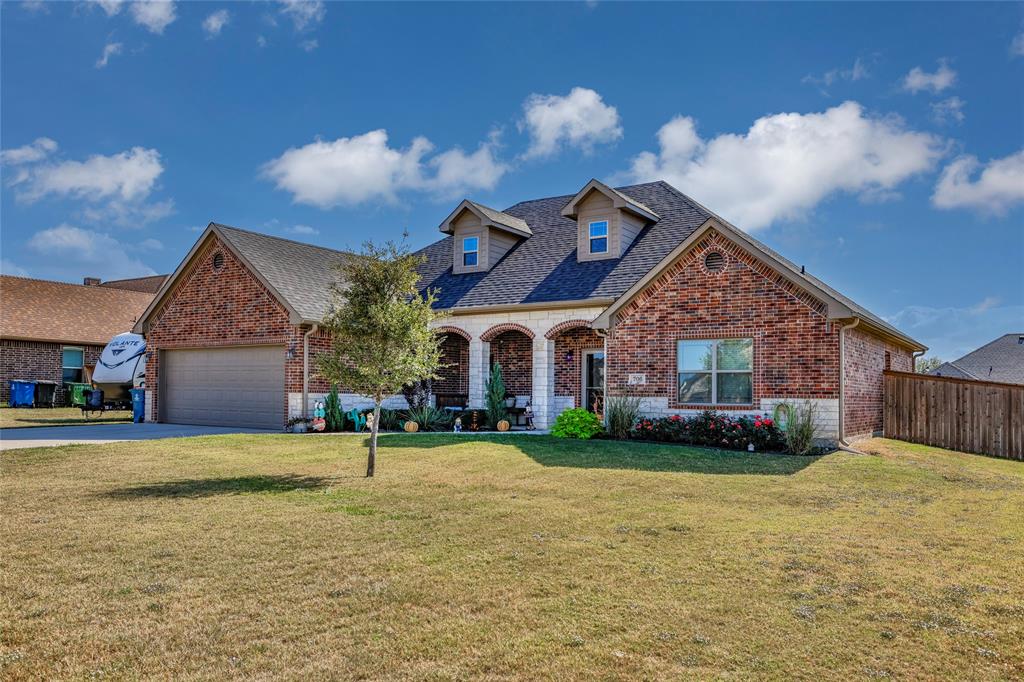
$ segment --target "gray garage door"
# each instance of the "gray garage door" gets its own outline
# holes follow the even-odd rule
[[[285,349],[280,346],[252,346],[209,349],[169,350],[162,352],[160,359],[160,420],[169,423],[236,426],[281,429],[284,421],[284,369]]]

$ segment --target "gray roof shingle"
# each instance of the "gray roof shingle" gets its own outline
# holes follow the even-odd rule
[[[952,362],[945,363],[928,373],[932,375],[964,378],[1007,383],[1024,384],[1024,332],[1006,334]]]

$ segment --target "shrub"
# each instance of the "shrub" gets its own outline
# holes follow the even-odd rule
[[[781,403],[776,408],[775,414],[779,415],[784,412],[786,417],[784,429],[786,448],[791,454],[800,455],[808,454],[812,451],[817,435],[817,428],[815,420],[816,414],[816,407],[806,400],[802,407],[787,403]]]
[[[333,385],[325,400],[325,431],[330,432],[339,432],[344,430],[345,426],[345,415],[340,402],[337,385]]]
[[[407,419],[418,423],[420,431],[446,431],[450,429],[454,420],[452,414],[445,410],[432,406],[430,404],[417,408],[411,408],[405,412]]]
[[[699,445],[728,449],[747,450],[750,443],[759,451],[781,451],[785,444],[784,437],[773,419],[766,417],[736,417],[712,411],[705,411],[696,416],[687,418],[677,415],[661,418],[640,418],[630,432],[630,437],[639,439]]]
[[[384,408],[381,408],[379,418],[379,430],[398,431],[402,429],[403,415],[401,411]]]
[[[640,415],[640,408],[641,402],[640,398],[632,396],[609,397],[605,405],[605,416],[609,434],[616,438],[627,438],[630,432]]]
[[[507,392],[503,379],[500,363],[494,363],[486,389],[487,419],[489,429],[495,429],[499,421],[509,418],[505,400]]]
[[[551,432],[555,437],[585,439],[589,439],[602,432],[602,425],[596,415],[582,408],[574,408],[562,412],[557,418]]]

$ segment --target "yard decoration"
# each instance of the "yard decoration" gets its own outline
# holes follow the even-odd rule
[[[497,430],[500,432],[504,432],[509,430],[510,426],[510,422],[507,420],[500,420],[497,424]]]
[[[492,367],[491,374],[486,387],[486,406],[488,424],[489,428],[496,428],[499,421],[507,419],[508,415],[506,404],[506,397],[507,391],[504,382],[500,363],[495,362]]]
[[[366,476],[374,476],[380,409],[385,398],[400,392],[404,386],[432,378],[440,364],[440,338],[431,327],[439,317],[432,307],[436,299],[434,291],[420,292],[417,268],[422,258],[410,253],[406,245],[390,242],[382,247],[366,242],[361,254],[347,257],[338,265],[338,281],[330,286],[332,308],[322,322],[333,338],[330,350],[316,357],[319,374],[329,381],[338,383],[355,393],[371,397],[374,405],[372,422],[368,420],[370,431]]]
[[[417,422],[409,420],[405,422],[404,430],[410,433],[414,433],[419,430],[419,426]]]
[[[323,401],[315,401],[313,418],[311,425],[313,431],[322,432],[326,429],[325,409]]]
[[[353,432],[360,432],[366,424],[366,418],[361,414],[357,408],[354,408],[347,413],[346,412],[347,419],[353,423]]]
[[[461,418],[456,418],[454,422],[453,428],[453,432],[458,433],[462,433],[462,422]]]

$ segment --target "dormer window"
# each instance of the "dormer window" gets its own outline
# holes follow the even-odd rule
[[[462,241],[463,266],[467,268],[475,267],[478,265],[479,249],[479,237],[465,237]]]
[[[608,252],[608,221],[605,220],[601,221],[589,222],[589,252],[592,254],[603,254]]]

